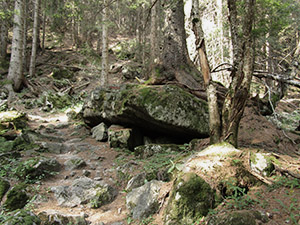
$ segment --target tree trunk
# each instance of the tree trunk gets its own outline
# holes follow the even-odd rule
[[[157,0],[151,0],[151,7],[152,5],[151,14],[151,18],[150,37],[150,65],[154,65],[158,60],[159,56],[159,46],[158,31],[159,25],[158,27],[160,17],[158,16],[159,4]]]
[[[24,14],[23,23],[23,45],[22,50],[23,48],[22,54],[23,54],[22,58],[23,62],[22,71],[21,73],[27,72],[28,70],[28,60],[27,41],[28,33],[27,35],[28,27],[28,23],[27,19],[28,11],[28,0],[23,0],[24,9],[23,10],[23,16]]]
[[[47,20],[46,13],[46,0],[44,4],[43,15],[43,19],[42,32],[43,30],[42,37],[42,44],[41,42],[42,54],[45,50],[45,43],[46,27],[46,18]]]
[[[186,43],[186,35],[184,25],[184,19],[183,0],[174,1],[172,0],[164,0],[164,8],[165,16],[163,32],[163,45],[162,54],[159,58],[158,64],[156,62],[152,68],[151,77],[151,82],[154,84],[161,84],[166,83],[172,81],[176,81],[185,86],[191,89],[196,90],[204,89],[201,74],[194,65],[189,58]]]
[[[192,0],[192,9],[191,14],[192,26],[192,30],[195,36],[195,42],[197,53],[199,57],[199,60],[202,73],[204,82],[206,87],[206,91],[208,104],[209,114],[210,136],[210,144],[214,144],[219,142],[221,137],[221,128],[220,113],[217,100],[217,90],[212,80],[211,76],[211,72],[205,48],[204,33],[203,31],[199,13],[199,0]]]
[[[6,85],[7,90],[8,88],[9,94],[9,101],[11,101],[14,94],[14,91],[18,91],[22,88],[23,80],[24,82],[24,77],[22,72],[23,62],[22,58],[23,56],[23,37],[24,33],[23,29],[24,5],[24,1],[22,0],[17,0],[15,1],[14,16],[14,24],[13,33],[12,48],[9,71],[7,78],[10,82],[10,83]]]
[[[107,17],[107,7],[106,0],[104,0],[104,5],[102,19],[102,62],[101,81],[101,85],[106,86],[108,81],[107,78],[108,80],[108,36]]]
[[[8,37],[8,15],[5,13],[3,17],[0,20],[1,25],[0,28],[0,59],[5,59],[7,55]],[[1,1],[1,5],[4,12],[8,11],[9,7],[8,4],[6,0],[2,0],[4,1]]]
[[[31,57],[29,73],[31,77],[35,76],[36,54],[37,50],[38,28],[39,29],[38,23],[39,25],[38,19],[39,21],[39,16],[40,0],[35,0],[34,7],[34,22],[33,26],[32,43],[32,48]]]
[[[238,21],[237,8],[237,4],[235,0],[228,0],[229,15],[230,29],[231,29],[234,58],[234,68],[231,75],[233,77],[223,105],[222,116],[222,139],[236,146],[238,145],[238,130],[240,121],[242,117],[247,100],[249,96],[249,91],[252,78],[254,62],[254,53],[252,33],[252,29],[254,14],[254,10],[255,0],[244,0],[244,6],[245,14],[242,18],[241,22]],[[239,24],[242,23],[243,36],[238,36]]]
[[[7,45],[8,31],[8,26],[6,20],[7,19],[3,19],[2,21],[1,19],[1,26],[0,30],[1,28],[0,39],[0,60],[2,57],[2,59],[6,58],[7,54],[7,47],[8,43]]]

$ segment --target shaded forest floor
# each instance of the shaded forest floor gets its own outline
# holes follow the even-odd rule
[[[96,225],[102,222],[106,225],[111,224],[162,224],[162,210],[156,215],[142,221],[133,221],[130,216],[125,204],[125,189],[129,177],[153,167],[171,167],[170,162],[164,159],[158,160],[154,158],[147,160],[137,160],[131,152],[124,150],[110,148],[106,142],[98,142],[91,137],[90,129],[76,116],[83,102],[94,88],[100,85],[99,81],[101,72],[99,58],[92,55],[88,56],[86,52],[77,53],[71,50],[51,50],[38,57],[37,64],[37,76],[27,78],[33,89],[25,89],[18,95],[19,99],[13,104],[13,108],[26,113],[29,119],[28,123],[29,129],[34,130],[40,133],[62,138],[62,143],[75,143],[83,148],[71,148],[63,154],[34,152],[22,155],[23,158],[39,155],[56,158],[62,166],[71,156],[78,156],[86,162],[86,167],[70,171],[64,168],[57,174],[48,179],[40,181],[32,185],[33,194],[36,199],[29,206],[37,213],[44,211],[59,211],[64,214],[79,215],[86,214],[86,220]],[[239,142],[241,150],[256,149],[274,154],[281,161],[285,164],[281,166],[300,176],[300,134],[295,129],[299,120],[300,96],[298,90],[291,88],[287,96],[277,104],[277,117],[269,118],[262,116],[254,107],[248,107],[241,122]],[[248,192],[249,200],[237,199],[227,200],[218,207],[216,211],[223,213],[233,210],[241,204],[242,209],[252,208],[264,212],[268,212],[269,224],[298,224],[300,219],[300,184],[299,180],[293,183],[284,176],[271,187],[260,186]],[[101,177],[104,181],[116,187],[119,193],[115,201],[98,209],[91,209],[83,206],[71,208],[59,207],[51,191],[51,187],[59,185],[69,185],[76,178],[83,176],[83,170],[89,171],[89,178]],[[120,71],[109,73],[109,85],[114,85],[126,82],[138,82],[132,75],[130,80]],[[193,151],[199,151],[208,146],[209,139],[199,140]],[[131,165],[132,169],[125,177],[119,172],[123,165]],[[276,171],[275,175],[289,175],[282,171]],[[188,156],[194,152],[186,152],[178,157]],[[111,55],[111,62],[116,62],[115,58]],[[204,220],[195,224],[205,224]],[[278,126],[269,121],[274,120]]]

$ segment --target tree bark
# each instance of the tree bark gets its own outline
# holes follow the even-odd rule
[[[102,62],[101,81],[101,85],[106,86],[108,81],[108,37],[107,12],[107,2],[108,1],[104,0],[104,5],[102,19]]]
[[[1,25],[0,28],[0,59],[5,59],[7,55],[8,37],[8,15],[5,15],[5,17],[1,19],[0,20]],[[8,6],[7,2],[3,0],[1,3],[1,5],[4,11],[8,10]]]
[[[234,0],[228,0],[229,16],[230,27],[231,31],[234,56],[234,68],[231,74],[232,80],[223,105],[222,116],[222,139],[232,144],[237,147],[238,145],[238,134],[239,124],[242,117],[247,100],[249,96],[249,91],[252,78],[254,63],[254,51],[252,33],[255,0],[244,0],[244,6],[245,14],[242,18],[242,26],[243,36],[238,36],[239,23],[237,13],[237,2]]]
[[[33,26],[32,43],[32,48],[30,66],[29,73],[31,77],[35,76],[36,57],[37,49],[37,42],[39,31],[38,33],[39,26],[38,26],[39,24],[38,19],[39,21],[39,16],[40,0],[35,0],[34,7],[34,22]]]
[[[159,25],[158,27],[160,16],[159,18],[158,11],[159,4],[158,0],[151,0],[151,5],[153,6],[151,10],[151,18],[150,37],[150,65],[154,65],[158,60],[159,56],[159,46],[158,31]]]
[[[24,5],[24,1],[22,0],[17,0],[15,1],[14,16],[14,24],[13,33],[12,48],[9,71],[7,78],[10,82],[6,86],[9,92],[9,101],[11,101],[14,94],[14,91],[19,91],[22,87],[22,85],[24,81],[24,76],[22,72],[23,66],[23,59],[22,61],[23,55],[23,37],[24,33],[23,29]]]
[[[41,42],[42,54],[45,50],[45,43],[46,27],[46,18],[47,20],[46,13],[46,0],[44,3],[43,15],[43,19],[42,32],[43,32],[42,35],[42,44]]]
[[[184,19],[183,0],[174,1],[172,0],[164,0],[163,3],[165,15],[163,30],[163,42],[162,53],[160,57],[158,62],[154,64],[152,68],[151,75],[151,80],[152,84],[163,84],[172,81],[176,81],[180,83],[180,84],[193,90],[204,90],[203,80],[201,74],[197,69],[190,59],[188,53],[186,43],[186,35],[184,27]]]

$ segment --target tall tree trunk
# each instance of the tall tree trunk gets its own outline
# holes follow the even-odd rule
[[[23,62],[22,71],[21,73],[27,72],[28,70],[28,56],[27,45],[27,41],[28,33],[27,35],[28,29],[28,23],[27,19],[28,11],[28,0],[23,0],[24,9],[23,10],[23,16],[24,14],[23,23],[23,45],[22,50],[23,48],[22,54],[23,54],[22,58]]]
[[[2,59],[6,58],[7,54],[8,38],[8,15],[5,15],[4,18],[0,19],[1,26],[0,27],[0,59]],[[4,11],[8,11],[8,4],[6,0],[2,0],[1,3],[2,8]]]
[[[152,83],[159,84],[166,83],[170,81],[176,81],[181,84],[191,89],[196,90],[203,89],[203,85],[201,73],[197,69],[191,61],[189,57],[187,48],[186,43],[186,35],[184,25],[184,19],[183,0],[174,1],[172,0],[164,0],[164,6],[165,16],[163,32],[163,45],[162,54],[159,58],[159,60],[152,68],[151,77]]]
[[[14,24],[13,33],[12,48],[9,71],[7,78],[10,82],[10,83],[6,85],[7,90],[8,88],[9,94],[9,101],[11,101],[13,96],[14,96],[14,91],[19,91],[22,87],[22,85],[24,81],[24,77],[22,72],[23,62],[22,58],[23,56],[23,37],[24,33],[23,29],[24,5],[24,0],[17,0],[15,1],[14,16]]]
[[[158,36],[159,20],[160,18],[158,14],[159,8],[159,4],[158,0],[151,0],[151,7],[152,5],[151,14],[151,18],[150,37],[150,65],[154,65],[158,60],[159,56],[159,40]]]
[[[221,128],[220,113],[217,100],[217,90],[212,80],[210,71],[210,67],[209,65],[205,47],[204,34],[202,27],[200,16],[199,11],[200,13],[199,6],[199,0],[192,0],[191,18],[192,22],[192,30],[195,36],[195,43],[202,73],[206,89],[209,113],[210,135],[210,144],[219,143],[221,136]]]
[[[37,43],[38,37],[39,31],[38,33],[39,28],[39,24],[38,19],[39,21],[39,16],[40,0],[35,0],[34,7],[34,22],[33,26],[32,43],[32,48],[30,66],[29,73],[31,77],[35,76],[36,54],[37,52]]]
[[[234,56],[234,69],[231,74],[232,80],[223,105],[222,116],[222,138],[235,146],[238,146],[238,134],[239,124],[242,117],[247,100],[249,96],[249,91],[252,78],[254,62],[254,51],[253,44],[252,29],[254,14],[254,10],[255,0],[244,0],[244,7],[245,13],[242,19],[242,26],[243,36],[239,36],[238,31],[240,22],[238,21],[237,6],[236,0],[228,0],[229,16],[230,27],[231,31]]]
[[[45,43],[46,27],[46,18],[47,20],[46,13],[46,0],[44,3],[43,15],[43,19],[42,32],[43,32],[42,35],[42,44],[41,42],[42,54],[45,50]]]
[[[8,25],[6,20],[4,19],[0,21],[1,23],[1,28],[0,26],[1,31],[0,36],[0,60],[1,58],[4,59],[7,55],[7,50],[8,42],[7,44],[8,32]]]
[[[101,85],[105,86],[106,84],[107,86],[108,78],[108,36],[107,11],[107,4],[106,0],[104,0],[104,5],[102,19],[102,64],[101,81]]]

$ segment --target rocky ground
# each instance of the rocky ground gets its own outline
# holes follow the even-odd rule
[[[21,218],[31,218],[27,224],[33,224],[35,216],[26,211],[14,211],[15,209],[24,208],[37,215],[43,224],[103,224],[107,225],[128,224],[275,224],[299,224],[300,216],[300,165],[299,160],[300,139],[298,131],[292,132],[277,127],[290,126],[288,130],[295,130],[297,123],[300,101],[296,94],[289,96],[278,104],[278,117],[269,119],[259,114],[256,108],[248,107],[241,123],[240,142],[240,149],[225,145],[208,147],[208,139],[195,140],[175,146],[154,145],[143,148],[141,154],[118,147],[112,148],[107,140],[97,141],[92,131],[75,113],[77,103],[84,101],[92,90],[98,85],[99,71],[91,61],[72,52],[49,52],[39,59],[41,76],[30,79],[32,86],[38,91],[35,97],[35,91],[21,93],[21,100],[13,106],[27,115],[26,125],[10,121],[2,123],[1,143],[0,152],[1,165],[0,180],[1,213],[0,224],[26,224]],[[136,82],[133,75],[121,70],[112,71],[109,84],[116,85],[122,82]],[[209,217],[203,217],[197,213],[203,209],[203,214],[207,214],[210,208]],[[208,194],[210,201],[204,202],[201,196]],[[256,164],[261,160],[267,165],[262,168]],[[20,196],[17,200],[6,201],[12,196]],[[23,205],[17,206],[21,199],[25,200]],[[61,67],[69,71],[64,74]],[[269,121],[277,121],[277,126]],[[4,184],[8,180],[10,188]],[[195,199],[202,204],[195,204]],[[71,110],[66,111],[67,104]],[[53,66],[45,65],[45,61]],[[22,140],[16,142],[16,137]],[[8,211],[14,212],[10,215]]]

